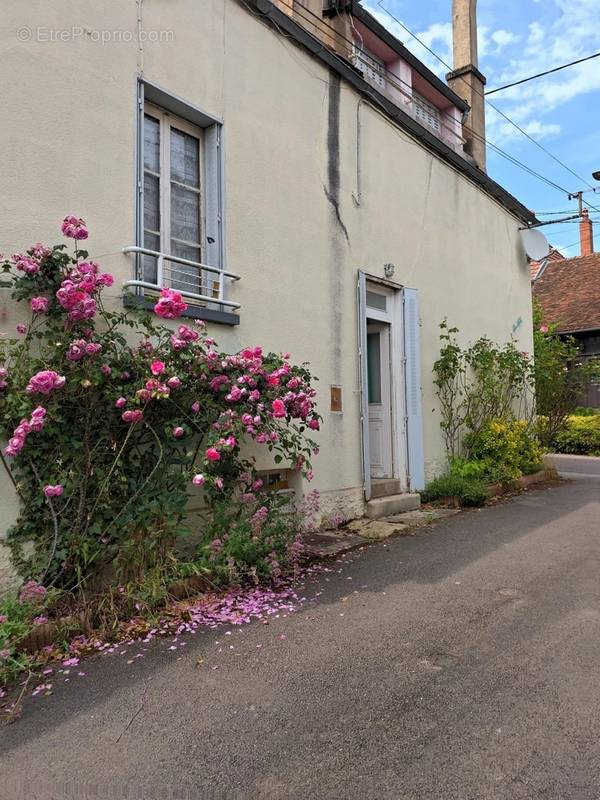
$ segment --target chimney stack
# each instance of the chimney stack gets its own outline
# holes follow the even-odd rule
[[[580,232],[580,255],[583,256],[591,255],[594,251],[593,242],[593,224],[589,217],[589,213],[587,209],[583,209],[580,220],[579,228]]]
[[[484,88],[486,80],[478,68],[476,7],[477,0],[453,0],[452,7],[453,51],[453,71],[447,74],[446,79],[448,84],[453,91],[466,101],[470,109],[464,121],[465,128],[463,136],[466,140],[464,151],[471,156],[476,164],[482,171],[486,171],[485,121]]]

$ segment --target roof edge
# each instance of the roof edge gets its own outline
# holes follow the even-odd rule
[[[466,112],[470,110],[469,104],[452,90],[449,86],[427,67],[399,40],[368,11],[362,6],[360,0],[352,0],[351,13],[380,38],[409,64],[416,71],[431,84],[442,94],[462,111]]]
[[[322,42],[289,16],[274,5],[273,0],[237,0],[247,11],[262,19],[279,33],[283,32],[338,74],[369,100],[426,147],[476,184],[520,221],[526,223],[537,222],[535,214],[484,172],[466,160],[433,134],[429,132],[412,117],[399,108],[364,80],[360,72],[344,59],[325,46]]]

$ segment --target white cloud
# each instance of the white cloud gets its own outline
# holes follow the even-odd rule
[[[519,40],[521,37],[503,29],[498,29],[491,34],[491,38],[497,46],[496,52],[499,52],[507,46]]]

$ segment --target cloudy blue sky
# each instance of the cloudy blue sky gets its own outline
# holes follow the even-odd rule
[[[488,82],[486,88],[490,89],[600,51],[600,0],[478,0],[479,65]],[[591,171],[600,170],[600,62],[599,58],[491,96],[490,100],[538,142],[590,184],[600,187],[591,177]],[[446,62],[451,65],[451,0],[363,0],[363,5],[438,75],[443,76],[448,70],[402,29],[390,14],[400,20]],[[587,187],[497,114],[487,103],[486,122],[488,140],[531,168],[571,192]],[[536,212],[576,210],[576,203],[493,152],[488,152],[488,170],[495,179]],[[578,224],[566,223],[544,228],[550,241],[568,255],[578,255]],[[583,195],[587,201],[600,209],[600,192]],[[600,212],[591,212],[596,220],[596,244],[600,246]]]

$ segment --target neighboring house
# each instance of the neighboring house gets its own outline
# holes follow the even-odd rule
[[[354,0],[214,0],[35,2],[4,2],[2,166],[3,183],[0,242],[4,253],[27,247],[33,240],[57,241],[59,221],[72,212],[85,218],[91,230],[87,249],[117,280],[108,297],[115,308],[133,301],[149,304],[161,285],[185,290],[189,316],[204,319],[222,348],[234,351],[251,344],[291,353],[295,361],[309,361],[319,381],[319,409],[324,418],[313,484],[304,486],[292,468],[283,471],[262,455],[258,466],[300,491],[317,487],[326,511],[338,510],[348,518],[383,512],[374,497],[392,496],[384,510],[406,507],[405,494],[420,489],[447,464],[431,368],[439,353],[439,324],[446,316],[465,343],[483,335],[506,342],[516,326],[520,350],[532,351],[531,316],[530,273],[518,230],[535,216],[485,173],[483,78],[478,71],[472,2],[455,2],[462,34],[455,39],[455,71],[448,77],[453,89],[431,72]],[[26,313],[0,294],[5,331]],[[33,32],[28,42],[14,35],[26,26]],[[5,480],[5,504],[14,500]]]
[[[572,336],[579,343],[582,357],[586,359],[600,358],[600,252],[593,252],[593,225],[586,210],[584,210],[580,226],[580,256],[570,258],[550,259],[544,268],[540,270],[533,284],[533,294],[539,301],[549,323],[557,324],[559,333]],[[591,407],[600,407],[600,387],[590,383],[581,403]]]
[[[555,261],[561,261],[565,258],[560,251],[551,246],[550,247],[550,251],[547,257],[539,261],[533,260],[530,261],[530,269],[531,281],[533,282],[541,271],[545,269],[548,264]]]

